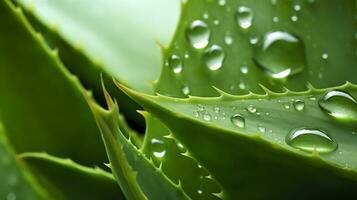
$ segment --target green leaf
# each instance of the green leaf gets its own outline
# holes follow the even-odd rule
[[[23,153],[19,157],[31,171],[39,181],[42,186],[48,190],[51,189],[51,195],[57,199],[111,199],[125,199],[113,176],[99,168],[88,168],[75,163],[69,159],[63,159],[51,156],[44,153]]]
[[[109,110],[104,110],[90,99],[87,100],[92,109],[94,115],[102,133],[102,137],[106,147],[111,167],[115,176],[125,195],[129,199],[189,199],[182,189],[180,184],[175,184],[166,177],[161,168],[154,165],[153,161],[147,158],[131,141],[131,137],[126,138],[120,126],[120,119],[118,116],[118,107],[105,91]]]
[[[23,164],[18,161],[14,152],[11,148],[5,136],[5,130],[2,124],[0,122],[0,181],[0,199],[12,200],[15,199],[26,199],[30,200],[47,199],[51,199],[45,190],[40,186],[23,165]]]
[[[141,112],[144,117],[147,124],[144,142],[141,148],[141,152],[145,154],[148,158],[152,160],[157,167],[160,167],[167,177],[176,184],[180,184],[187,195],[193,199],[219,199],[221,190],[220,186],[208,171],[193,158],[191,154],[173,135],[165,125],[148,113],[143,111]],[[184,170],[177,170],[179,169],[186,169]]]
[[[123,90],[149,112],[158,117],[187,148],[191,151],[193,155],[215,178],[222,186],[224,194],[233,199],[274,199],[329,198],[346,198],[350,196],[356,196],[355,191],[357,184],[357,160],[355,156],[357,139],[355,133],[357,126],[355,122],[350,122],[333,118],[320,107],[322,97],[327,91],[336,90],[347,92],[356,99],[357,95],[357,86],[348,83],[340,87],[325,89],[314,89],[304,92],[296,92],[274,93],[264,88],[267,94],[261,95],[251,94],[243,96],[234,96],[221,92],[221,97],[192,97],[185,99],[179,99],[171,97],[146,95],[120,86]],[[316,139],[311,153],[301,151],[288,144],[288,137],[292,130],[304,128],[324,131],[331,141],[337,142],[337,150],[331,149],[329,153],[320,152],[320,143]],[[357,113],[357,106],[355,102],[351,105],[345,102],[336,107],[344,112]],[[237,113],[245,119],[245,127],[240,127],[231,121]],[[297,99],[305,103],[303,110],[295,109],[294,104]],[[254,105],[254,109],[248,108]],[[308,140],[306,145],[310,145]]]
[[[305,91],[308,82],[319,88],[330,87],[343,84],[346,80],[356,84],[356,69],[357,57],[355,53],[357,46],[355,34],[357,28],[356,13],[356,1],[350,0],[315,0],[310,2],[305,0],[285,1],[248,1],[238,0],[232,1],[198,0],[196,1],[187,1],[183,6],[180,22],[173,40],[168,48],[164,52],[164,61],[160,78],[156,84],[156,91],[169,96],[184,97],[188,94],[199,96],[217,96],[218,94],[211,86],[215,87],[232,94],[246,94],[250,91],[257,93],[263,93],[259,83],[264,85],[273,91],[282,92],[284,86],[295,91]],[[207,43],[206,48],[198,49],[192,45],[192,40],[202,47]],[[192,32],[189,27],[193,26],[198,27]],[[208,54],[212,47],[216,50]],[[199,23],[207,24],[207,28]],[[209,66],[217,70],[209,70]],[[176,67],[176,73],[172,69]],[[210,36],[208,40],[208,31]]]
[[[45,151],[55,156],[68,157],[82,164],[91,165],[95,164],[100,165],[107,160],[103,144],[100,139],[100,133],[96,125],[90,110],[83,96],[84,90],[75,77],[68,73],[59,60],[56,51],[50,50],[45,44],[41,35],[34,32],[22,14],[21,10],[7,1],[0,1],[0,17],[2,21],[0,28],[0,96],[0,112],[2,116],[2,121],[9,131],[8,137],[18,153],[30,151],[35,152]]]
[[[98,77],[98,68],[102,70],[107,74],[116,78],[122,83],[141,91],[152,93],[152,88],[149,82],[154,80],[159,75],[160,55],[160,49],[155,41],[165,44],[170,38],[175,27],[178,16],[179,6],[179,2],[175,0],[146,1],[142,0],[131,1],[121,0],[88,1],[84,0],[78,1],[63,0],[65,1],[35,0],[17,0],[17,2],[27,9],[45,28],[53,29],[63,41],[50,41],[57,46],[61,46],[63,42],[66,42],[72,47],[83,53],[90,61],[94,62],[98,66],[89,65],[91,66],[71,65],[79,62],[75,56],[64,56],[65,62],[70,64],[71,69],[77,67],[81,70],[85,69],[90,76],[95,76],[99,89],[100,85],[100,80]]]

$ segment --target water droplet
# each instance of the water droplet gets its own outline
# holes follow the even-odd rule
[[[301,9],[301,5],[297,4],[295,4],[294,7],[293,7],[295,11],[300,11]]]
[[[327,53],[324,53],[321,55],[322,59],[327,60],[329,56]]]
[[[265,133],[266,132],[266,128],[262,126],[258,126],[258,131],[262,133]]]
[[[226,44],[229,45],[231,45],[233,42],[233,40],[231,36],[230,35],[226,35],[224,39]]]
[[[238,87],[242,90],[246,89],[246,86],[244,82],[242,81],[240,81]]]
[[[283,105],[285,109],[290,109],[290,103],[284,103]]]
[[[190,43],[193,47],[197,49],[201,49],[206,47],[208,43],[210,35],[210,31],[207,25],[207,24],[200,20],[194,20],[191,25],[187,31],[187,37]]]
[[[209,17],[208,13],[204,13],[203,16],[204,19],[208,19]]]
[[[226,0],[218,0],[218,4],[221,6],[224,6],[226,4]]]
[[[278,23],[280,19],[278,18],[280,17],[275,16],[274,18],[273,16],[273,22],[277,23],[277,21]]]
[[[189,58],[189,53],[186,52],[184,55],[184,58],[187,59]]]
[[[305,106],[305,102],[301,100],[295,100],[293,104],[295,109],[295,110],[300,111],[304,110]]]
[[[256,113],[257,110],[255,106],[251,105],[250,105],[246,108],[248,112],[254,114],[252,113]]]
[[[237,22],[241,28],[246,29],[248,29],[252,25],[254,14],[253,16],[253,12],[250,8],[243,6],[242,6],[238,8],[238,13],[237,11],[236,18]]]
[[[216,105],[213,107],[213,111],[216,113],[219,113],[220,111],[220,107]]]
[[[197,189],[197,193],[200,195],[204,193],[203,192],[200,188],[198,191]]]
[[[309,95],[309,100],[314,101],[316,100],[316,97],[312,95],[310,97]]]
[[[295,15],[294,14],[291,18],[291,21],[295,22],[298,21],[298,17]]]
[[[153,154],[156,158],[162,158],[164,157],[166,153],[165,142],[161,140],[154,138],[151,141],[151,150]]]
[[[250,44],[254,45],[258,43],[259,40],[258,37],[252,36],[254,37],[251,37],[249,41],[250,43]]]
[[[245,118],[239,114],[236,114],[232,116],[231,119],[232,124],[240,128],[244,128],[245,126]]]
[[[198,111],[194,111],[193,113],[196,118],[198,118],[200,115]]]
[[[175,74],[179,74],[181,73],[183,69],[183,65],[181,60],[179,56],[175,55],[172,55],[169,59],[168,64],[167,64]]]
[[[343,91],[337,90],[331,90],[323,95],[319,100],[319,105],[322,110],[331,116],[336,118],[339,119],[349,121],[357,121],[357,101],[348,93]]]
[[[188,85],[189,84],[184,84],[182,88],[182,92],[184,95],[188,95],[190,93],[190,89]]]
[[[206,114],[203,114],[203,119],[206,121],[211,121],[212,120],[212,116],[208,113],[204,113]]]
[[[246,74],[247,74],[249,69],[248,68],[247,66],[241,66],[240,69],[241,73]]]
[[[217,19],[216,19],[213,21],[214,25],[218,25],[219,24],[219,20]]]
[[[204,57],[206,65],[209,69],[213,71],[217,70],[221,68],[223,64],[224,58],[225,57],[223,49],[218,45],[212,45],[205,53]]]
[[[254,54],[254,59],[258,66],[264,70],[269,75],[273,78],[280,79],[285,78],[289,76],[297,74],[304,70],[306,66],[306,61],[305,54],[304,45],[300,39],[286,32],[271,32],[265,35],[262,44],[258,45],[255,49]]]
[[[297,129],[292,131],[287,135],[286,139],[286,143],[291,146],[295,148],[299,149],[303,151],[310,152],[316,151],[320,153],[326,153],[331,152],[337,149],[337,144],[335,140],[334,140],[328,135],[324,131],[316,129],[311,129],[303,128],[301,129]]]

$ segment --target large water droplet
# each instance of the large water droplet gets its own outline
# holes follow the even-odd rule
[[[244,6],[240,6],[242,7],[239,7],[237,12],[236,17],[237,22],[241,28],[246,29],[248,29],[252,25],[254,14],[253,16],[253,11],[249,8]]]
[[[289,133],[286,138],[286,143],[291,146],[298,149],[303,150],[301,151],[311,152],[315,151],[319,153],[326,153],[331,152],[337,149],[337,145],[336,141],[332,139],[329,135],[321,130],[317,129],[311,129],[304,128],[300,129],[294,130]]]
[[[240,128],[244,128],[245,126],[245,118],[239,114],[236,114],[232,116],[231,119],[232,124]]]
[[[209,69],[214,71],[219,69],[222,67],[225,55],[223,49],[218,45],[212,45],[205,53],[204,57],[206,65]]]
[[[168,64],[167,64],[175,74],[179,74],[181,73],[183,69],[183,65],[181,60],[180,57],[174,54],[175,55],[172,55],[169,59]]]
[[[300,111],[304,110],[305,104],[305,102],[301,100],[295,100],[293,104],[295,109],[295,110]]]
[[[158,158],[162,158],[164,157],[166,153],[166,149],[165,142],[161,140],[154,138],[151,141],[151,150],[153,155]]]
[[[333,117],[337,118],[338,119],[349,121],[357,121],[357,101],[348,93],[343,91],[337,90],[333,90],[324,94],[319,100],[319,105],[322,110]]]
[[[258,66],[261,68],[269,75],[273,78],[280,79],[302,72],[306,67],[306,62],[304,45],[302,41],[298,38],[290,33],[277,31],[278,32],[271,32],[265,35],[262,42],[254,48],[254,59]]]
[[[206,47],[209,41],[210,33],[210,31],[207,25],[207,24],[200,20],[196,20],[192,22],[191,25],[187,31],[187,37],[190,43],[193,47],[197,49],[201,49]]]

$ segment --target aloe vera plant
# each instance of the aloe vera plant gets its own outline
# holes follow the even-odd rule
[[[0,97],[0,176],[0,199],[12,200],[19,199],[347,199],[356,198],[357,176],[356,142],[357,138],[357,37],[357,2],[352,0],[190,0],[181,2],[181,12],[175,33],[172,32],[178,17],[179,2],[162,0],[158,1],[73,1],[5,0],[0,2],[0,86],[2,93]]]

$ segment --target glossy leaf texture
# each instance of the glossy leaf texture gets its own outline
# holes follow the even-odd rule
[[[117,183],[112,175],[98,168],[91,168],[82,166],[68,159],[57,158],[44,153],[25,153],[20,155],[19,156],[20,160],[25,164],[33,175],[38,179],[40,184],[47,190],[51,191],[51,196],[55,199],[114,199],[125,199]]]
[[[131,141],[131,137],[126,137],[127,133],[120,127],[120,120],[118,106],[106,92],[106,96],[109,110],[103,109],[88,97],[87,101],[91,107],[100,129],[102,133],[102,137],[105,144],[110,162],[110,166],[123,192],[128,199],[189,199],[182,189],[181,184],[176,184],[169,180],[160,167],[156,167],[151,159],[148,159]]]
[[[6,134],[5,129],[2,123],[0,123],[0,179],[1,179],[0,186],[0,198],[5,200],[22,199],[36,200],[43,199],[51,199],[48,193],[39,184],[32,176],[22,163],[17,160],[15,153],[10,146],[5,136]]]
[[[198,0],[184,2],[180,21],[173,40],[168,48],[163,50],[164,61],[161,74],[155,86],[156,91],[165,95],[180,97],[184,97],[188,95],[203,96],[215,96],[219,95],[211,86],[215,87],[232,94],[246,94],[250,91],[257,93],[265,93],[258,85],[262,84],[275,92],[282,92],[285,87],[295,91],[306,91],[308,82],[319,88],[330,87],[343,84],[346,80],[356,84],[356,69],[357,58],[356,54],[357,42],[355,35],[356,31],[356,1],[350,0],[317,0],[309,1],[305,0],[287,1],[272,0],[254,1]],[[335,74],[337,68],[339,73]]]
[[[339,97],[328,101],[329,105],[338,106],[343,110],[357,112],[357,102],[350,99],[357,99],[357,86],[348,83],[340,87],[324,89],[317,89],[311,88],[305,92],[296,92],[274,93],[262,87],[267,93],[263,95],[250,94],[243,96],[233,96],[218,90],[221,96],[217,97],[192,97],[184,99],[162,96],[153,96],[142,94],[121,86],[124,91],[141,105],[165,124],[179,140],[191,151],[193,156],[211,173],[222,186],[224,194],[230,199],[280,199],[288,197],[292,199],[310,198],[344,198],[356,196],[354,189],[357,184],[357,161],[354,155],[356,151],[356,132],[357,127],[354,121],[341,120],[340,115],[332,115],[321,108],[327,93],[333,91],[340,91],[351,96],[349,100]],[[298,130],[313,130],[303,133],[295,134],[295,141],[290,141],[292,133]],[[295,102],[304,102],[303,106]],[[315,131],[315,135],[308,134]]]
[[[58,58],[56,51],[48,48],[40,34],[34,32],[23,15],[20,8],[16,8],[8,1],[0,1],[0,17],[2,21],[0,28],[0,89],[1,93],[0,100],[0,111],[3,123],[9,132],[8,137],[15,149],[19,153],[30,151],[35,152],[45,151],[56,156],[67,157],[86,165],[100,165],[107,160],[103,144],[100,139],[100,134],[90,110],[83,96],[84,91],[77,78],[69,73]]]
[[[76,75],[87,88],[92,90],[96,98],[105,106],[105,101],[100,94],[102,94],[99,74],[102,73],[108,89],[115,98],[120,99],[121,110],[130,122],[137,125],[143,124],[141,117],[135,111],[139,108],[136,104],[115,88],[111,80],[113,76],[126,85],[148,93],[152,93],[151,82],[159,75],[159,66],[161,61],[159,43],[166,44],[172,35],[179,13],[179,2],[174,0],[148,1],[139,0],[131,1],[115,1],[111,0],[97,1],[82,1],[18,0],[16,2],[26,10],[26,14],[34,28],[43,34],[50,46],[59,49],[59,55],[69,70]],[[162,9],[156,10],[157,5]]]

